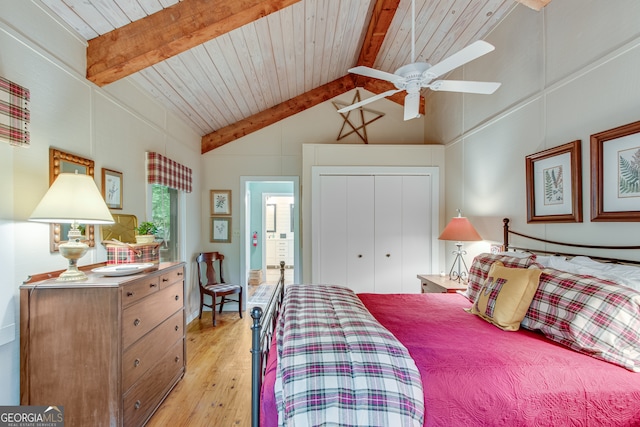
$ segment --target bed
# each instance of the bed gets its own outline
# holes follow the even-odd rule
[[[612,270],[623,268],[625,278],[632,277],[639,268],[577,257],[573,263],[564,256],[536,255],[524,247],[516,253],[478,255],[472,264],[467,294],[380,295],[374,294],[343,295],[339,288],[310,285],[289,285],[285,296],[283,282],[265,310],[254,308],[252,426],[303,425],[319,425],[536,426],[540,425],[621,426],[640,426],[640,289],[633,289],[634,283],[614,283]],[[501,305],[493,301],[493,319],[485,312],[473,314],[469,312],[486,309],[480,302],[483,294],[490,295],[485,286],[488,277],[495,278],[514,273],[537,277],[536,287],[524,286],[531,295],[524,319],[514,328],[514,319],[499,315]],[[361,383],[352,367],[367,362],[371,353],[378,354],[377,341],[385,332],[352,329],[377,322],[397,340],[410,356],[408,361],[393,345],[391,365],[403,369],[386,376],[384,364],[377,370],[371,383]],[[354,387],[333,378],[323,379],[323,370],[346,366],[335,349],[347,346],[353,354],[346,377]],[[509,236],[530,237],[510,230],[505,218],[505,249],[509,249]],[[345,340],[347,344],[323,341],[327,330]],[[308,322],[313,326],[309,329],[288,329],[290,325]],[[409,397],[408,402],[398,402],[396,388]],[[368,337],[364,343],[350,341],[350,335]],[[401,384],[388,382],[390,376],[401,378]],[[321,315],[312,320],[307,315],[315,310]],[[329,300],[326,305],[315,307],[325,297]],[[337,398],[326,390],[337,390]],[[287,366],[288,355],[295,363]],[[365,349],[359,355],[354,349]],[[417,380],[412,369],[418,369]],[[365,392],[351,390],[363,387]]]

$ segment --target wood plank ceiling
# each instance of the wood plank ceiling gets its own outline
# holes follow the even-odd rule
[[[39,0],[65,23],[88,41],[87,58],[87,78],[101,86],[120,79],[130,79],[190,125],[202,136],[202,154],[357,87],[377,93],[393,88],[389,83],[348,74],[347,69],[356,65],[366,65],[390,72],[411,61],[411,0],[44,0]],[[515,4],[513,0],[416,0],[416,61],[426,61],[434,64],[476,40],[482,39]],[[542,8],[550,0],[519,0],[533,8]],[[404,96],[401,92],[393,100],[401,104]]]

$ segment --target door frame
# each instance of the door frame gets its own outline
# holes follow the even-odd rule
[[[300,177],[296,176],[240,176],[240,183],[241,196],[240,209],[240,272],[239,276],[242,283],[248,284],[248,274],[250,270],[250,239],[252,230],[250,228],[250,216],[246,214],[250,207],[250,199],[248,190],[248,186],[252,183],[267,183],[271,182],[276,183],[289,182],[293,183],[294,212],[294,283],[301,283],[303,267],[301,263],[300,249],[301,245],[300,212]],[[264,243],[264,232],[260,240]],[[264,225],[264,214],[263,212],[262,224]],[[245,294],[245,308],[246,306],[246,292]]]

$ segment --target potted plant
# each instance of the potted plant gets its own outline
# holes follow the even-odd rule
[[[152,222],[145,221],[140,223],[135,229],[137,233],[135,237],[138,244],[143,243],[153,243],[155,239],[155,235],[158,231],[157,226]]]

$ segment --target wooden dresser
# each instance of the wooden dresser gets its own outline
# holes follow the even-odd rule
[[[156,271],[121,277],[105,277],[90,272],[88,281],[65,283],[52,279],[23,284],[20,289],[21,344],[21,405],[64,405],[65,426],[143,426],[185,372],[184,263],[161,263]]]

